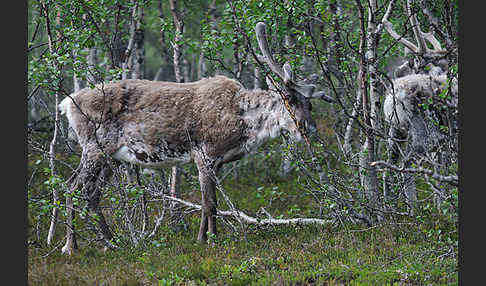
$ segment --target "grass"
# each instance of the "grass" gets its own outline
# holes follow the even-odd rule
[[[194,237],[197,229],[197,220],[195,216],[187,232],[174,232],[165,227],[155,243],[141,247],[117,251],[103,252],[101,248],[85,247],[79,250],[70,258],[55,251],[45,256],[51,249],[29,247],[28,270],[29,285],[457,285],[457,260],[449,255],[440,259],[433,240],[427,240],[416,225],[385,225],[365,230],[356,231],[342,226],[337,227],[293,226],[262,230],[250,228],[243,234],[232,234],[225,230],[213,241],[207,245],[197,243]]]

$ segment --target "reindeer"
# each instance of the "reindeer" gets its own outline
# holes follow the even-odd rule
[[[412,10],[411,1],[407,0],[405,8],[411,24],[413,33],[417,43],[415,44],[401,36],[394,31],[390,22],[385,21],[384,26],[388,33],[404,47],[406,52],[411,52],[414,56],[414,60],[406,61],[395,70],[395,77],[386,95],[383,107],[385,119],[390,124],[388,144],[389,161],[394,164],[398,161],[399,153],[399,142],[408,139],[407,152],[404,164],[409,165],[411,156],[422,156],[434,149],[444,137],[439,130],[431,121],[431,117],[444,121],[444,115],[432,105],[429,110],[425,110],[420,106],[431,98],[437,97],[444,89],[449,89],[453,102],[457,106],[458,85],[456,79],[449,81],[447,76],[448,66],[447,57],[451,54],[450,50],[444,49],[431,31],[426,33],[421,30],[415,14]],[[409,205],[413,211],[413,205],[416,200],[415,184],[411,175],[406,173],[405,196]],[[437,22],[425,8],[425,10],[430,22]],[[433,47],[430,49],[427,42]]]
[[[258,59],[269,66],[270,70],[283,80],[283,85],[271,90],[247,90],[238,82],[224,76],[216,76],[189,83],[178,83],[131,79],[99,85],[93,89],[85,88],[65,98],[59,105],[62,114],[66,115],[70,126],[74,130],[82,150],[81,160],[70,187],[71,191],[78,188],[85,194],[89,211],[97,216],[97,234],[109,247],[113,247],[109,241],[113,236],[99,207],[103,182],[110,178],[109,158],[134,164],[147,168],[154,169],[169,165],[195,162],[198,170],[202,199],[202,210],[198,241],[207,242],[207,232],[216,236],[216,210],[215,175],[223,164],[239,159],[254,150],[268,139],[276,137],[286,131],[295,142],[302,140],[303,134],[316,132],[316,125],[311,116],[311,99],[316,98],[331,102],[331,98],[316,89],[316,85],[305,85],[296,82],[290,65],[286,63],[282,68],[274,61],[268,45],[265,24],[260,22],[256,26],[256,35],[262,56],[257,54]],[[71,253],[75,244],[72,221],[72,203],[68,195],[66,203],[68,211],[66,243],[62,249],[62,253]]]
[[[383,107],[386,121],[391,125],[390,132],[391,138],[404,138],[408,132],[415,153],[422,154],[429,148],[432,142],[426,142],[430,139],[430,131],[426,126],[424,113],[419,106],[425,99],[436,96],[446,88],[450,88],[453,98],[456,99],[458,91],[457,78],[449,83],[447,76],[448,64],[446,58],[450,51],[443,49],[440,43],[434,36],[432,32],[425,33],[421,30],[415,14],[412,12],[410,0],[406,1],[406,11],[409,17],[412,28],[417,44],[415,44],[399,35],[394,31],[390,22],[386,21],[384,25],[389,34],[415,56],[413,61],[407,61],[397,68],[395,72],[396,79],[393,82],[386,95]],[[432,49],[427,46],[427,41],[433,47]]]

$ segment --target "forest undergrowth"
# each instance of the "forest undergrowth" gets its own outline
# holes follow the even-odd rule
[[[56,244],[48,247],[36,241],[34,227],[29,228],[28,265],[28,285],[458,285],[457,247],[451,249],[451,238],[456,240],[457,232],[446,216],[429,214],[420,219],[420,212],[414,217],[406,216],[389,219],[372,227],[337,220],[322,226],[311,225],[265,226],[245,225],[234,229],[224,219],[218,218],[219,233],[217,237],[210,237],[208,244],[197,243],[196,235],[199,227],[200,215],[198,211],[185,215],[184,227],[174,227],[168,224],[163,224],[154,238],[139,244],[115,251],[105,251],[102,246],[78,238],[79,249],[71,256],[61,254],[64,230],[61,226],[56,233]],[[315,204],[300,186],[298,171],[285,178],[275,175],[271,165],[256,167],[251,165],[240,169],[239,177],[225,180],[224,189],[239,208],[255,216],[262,207],[276,217],[297,217],[314,216]],[[183,180],[182,189],[191,190],[183,195],[185,199],[197,202],[199,195],[197,186],[192,186],[190,180]],[[188,165],[186,175],[189,179],[193,170]]]

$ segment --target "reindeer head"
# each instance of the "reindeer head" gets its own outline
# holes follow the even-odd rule
[[[392,24],[387,21],[382,22],[388,34],[405,48],[406,54],[410,53],[414,56],[395,70],[395,79],[387,95],[383,106],[386,120],[391,124],[391,135],[396,137],[395,128],[401,129],[400,133],[408,132],[413,149],[417,153],[423,153],[438,145],[439,141],[445,138],[437,126],[437,122],[451,122],[452,118],[444,110],[442,106],[433,104],[424,109],[419,106],[438,96],[444,88],[449,88],[447,75],[450,60],[454,58],[454,50],[449,43],[449,49],[444,49],[434,35],[433,31],[423,32],[417,19],[417,11],[412,10],[412,0],[407,0],[405,8],[413,33],[415,42],[407,39],[393,30]],[[438,30],[437,22],[430,12],[424,7],[423,11],[429,20],[431,28],[441,33],[446,42],[451,42],[446,34]],[[451,82],[451,101],[443,106],[453,106],[457,99],[458,92],[457,79],[453,78]]]
[[[328,102],[333,102],[333,99],[325,95],[324,91],[316,91],[316,86],[312,84],[305,84],[301,82],[297,83],[294,76],[292,69],[289,63],[285,63],[283,68],[276,64],[270,52],[266,34],[266,27],[264,23],[260,22],[256,24],[256,35],[259,47],[263,55],[257,55],[258,61],[267,63],[271,71],[275,73],[284,83],[280,86],[275,83],[271,77],[267,76],[267,83],[275,96],[281,96],[290,115],[294,123],[287,127],[287,128],[294,140],[301,140],[303,134],[317,132],[316,124],[311,115],[312,106],[310,99],[315,98],[324,100]]]

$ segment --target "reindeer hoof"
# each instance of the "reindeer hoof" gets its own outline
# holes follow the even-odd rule
[[[62,247],[61,252],[63,254],[69,255],[69,256],[73,254],[74,250],[73,247],[66,245]]]

